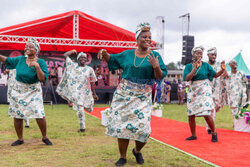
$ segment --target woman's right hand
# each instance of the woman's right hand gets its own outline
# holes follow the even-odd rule
[[[40,67],[38,63],[36,62],[38,61],[31,61],[33,62],[29,63],[28,67],[32,67],[33,66],[37,68],[38,67]]]
[[[221,68],[224,72],[226,69],[226,65],[224,59],[221,63]]]
[[[0,54],[0,61],[4,63],[5,63],[5,62],[7,58],[7,57]]]
[[[69,51],[68,51],[64,53],[64,56],[65,58],[69,56],[74,54],[77,55],[77,51],[74,49]]]
[[[77,54],[77,52],[74,48],[72,51],[71,49],[72,54]]]
[[[100,99],[99,98],[96,94],[93,94],[94,101],[95,99],[96,101]]]
[[[201,58],[199,59],[195,62],[194,61],[193,66],[196,70],[201,64]]]
[[[98,59],[102,59],[104,55],[108,54],[107,53],[107,50],[106,49],[102,49],[98,52],[97,57]]]

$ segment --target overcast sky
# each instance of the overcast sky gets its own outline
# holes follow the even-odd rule
[[[242,50],[242,54],[245,61],[250,69],[250,11],[249,13],[250,0],[177,0],[1,0],[0,21],[0,28],[57,14],[73,10],[79,10],[93,16],[134,32],[137,25],[141,22],[151,22],[153,34],[153,39],[157,40],[156,35],[156,31],[159,26],[156,20],[157,16],[165,16],[165,51],[164,58],[167,63],[180,61],[182,56],[182,38],[183,20],[178,17],[184,14],[190,13],[190,35],[195,35],[195,45],[202,45],[207,49],[215,46],[218,50],[218,60],[225,60],[228,62]],[[204,59],[206,62],[207,58],[205,51]]]

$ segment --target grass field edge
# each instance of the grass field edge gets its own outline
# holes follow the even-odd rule
[[[158,142],[171,148],[183,153],[188,155],[196,159],[198,159],[198,160],[203,162],[209,165],[216,167],[221,167],[213,163],[203,159],[194,155],[184,151],[178,148],[171,145],[165,143],[152,137],[149,138]]]

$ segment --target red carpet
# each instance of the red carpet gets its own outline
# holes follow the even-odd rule
[[[185,138],[191,136],[188,124],[183,122],[180,122],[168,119],[152,116],[151,126],[152,130],[151,137],[162,142],[172,146],[203,159],[212,163],[220,166],[231,167],[246,167],[250,166],[250,133],[238,132],[231,130],[221,129],[217,129],[218,137],[218,143],[211,143],[211,135],[208,135],[205,127],[197,126],[197,135],[198,139],[194,141],[186,141]],[[100,111],[106,108],[94,108],[94,110],[91,114],[101,119]]]

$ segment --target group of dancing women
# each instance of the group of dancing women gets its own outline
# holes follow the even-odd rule
[[[212,142],[218,142],[218,135],[215,129],[215,117],[216,113],[220,111],[225,103],[227,103],[231,109],[231,111],[234,121],[234,129],[237,130],[236,122],[238,121],[235,115],[240,113],[241,108],[245,107],[249,101],[248,88],[247,78],[243,72],[237,70],[237,62],[234,60],[230,60],[229,65],[231,68],[231,72],[225,71],[226,69],[225,61],[220,62],[216,61],[217,55],[217,50],[215,46],[207,50],[208,62],[200,61],[203,57],[204,48],[200,46],[192,48],[193,63],[187,64],[184,69],[183,80],[185,81],[189,81],[189,84],[187,96],[187,112],[191,133],[192,135],[185,140],[197,140],[196,131],[196,126],[195,117],[204,117],[206,122],[206,127],[208,134],[212,134]]]
[[[114,93],[113,98],[108,114],[108,122],[106,128],[106,135],[117,138],[120,157],[115,164],[117,166],[124,166],[127,162],[126,156],[130,139],[135,141],[135,146],[132,152],[138,164],[143,164],[144,160],[141,152],[147,141],[150,135],[151,131],[150,123],[151,119],[152,97],[152,85],[156,82],[160,84],[168,72],[160,54],[158,52],[150,50],[151,42],[151,27],[149,23],[142,23],[137,26],[136,33],[137,49],[126,50],[118,54],[109,54],[107,50],[101,49],[98,53],[97,57],[107,62],[110,71],[123,69],[122,78]],[[0,61],[6,64],[6,68],[10,70],[16,70],[15,78],[11,85],[8,92],[9,109],[8,112],[10,116],[14,118],[14,125],[18,139],[10,145],[17,146],[24,143],[23,136],[23,120],[35,118],[42,134],[42,141],[47,145],[53,145],[47,136],[47,129],[43,101],[41,83],[46,81],[49,75],[47,65],[43,59],[38,58],[40,47],[38,42],[33,37],[27,41],[25,49],[24,56],[20,56],[12,58],[0,55]],[[213,56],[209,56],[209,63],[201,61],[204,47],[196,47],[192,50],[193,62],[186,65],[184,72],[183,80],[190,82],[187,101],[187,112],[191,133],[192,135],[185,140],[196,140],[195,117],[199,116],[203,116],[207,123],[208,132],[212,133],[212,142],[218,142],[217,134],[215,130],[214,119],[215,112],[222,107],[217,103],[218,99],[214,94],[217,82],[212,78],[216,78],[223,74],[226,68],[225,61],[218,65],[213,57],[216,52],[216,48],[213,48],[207,52]],[[68,101],[73,103],[73,108],[77,111],[80,127],[78,132],[85,132],[85,117],[84,110],[90,112],[93,110],[94,100],[99,100],[95,92],[94,84],[97,80],[93,68],[86,65],[87,55],[82,52],[78,53],[75,49],[65,53],[65,69],[64,74],[56,90],[60,96]],[[70,58],[73,54],[77,57],[75,62]],[[212,67],[216,65],[216,69]]]

